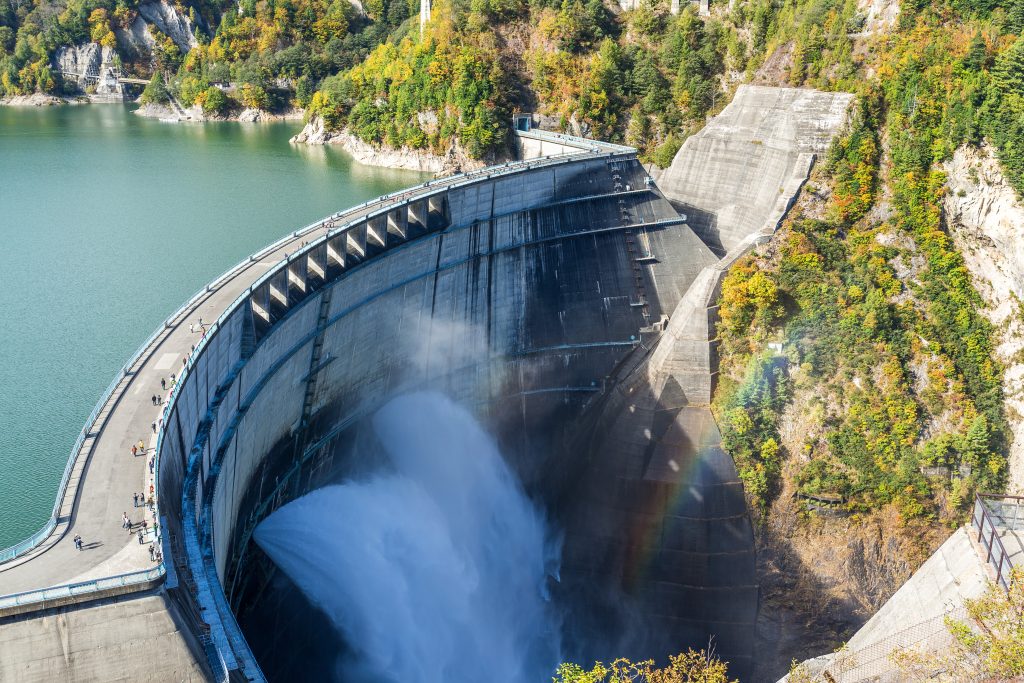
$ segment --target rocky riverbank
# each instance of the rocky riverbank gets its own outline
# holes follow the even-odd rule
[[[202,108],[198,106],[183,108],[173,103],[163,104],[146,103],[141,105],[134,113],[143,117],[163,120],[203,122],[208,121],[268,122],[273,121],[295,121],[303,119],[304,113],[302,109],[294,109],[278,113],[274,113],[252,108],[247,108],[240,111],[221,116],[215,116],[204,114]]]
[[[337,131],[327,130],[322,119],[316,116],[306,124],[301,132],[291,138],[291,143],[318,145],[338,145],[360,163],[367,165],[434,173],[444,175],[482,168],[488,162],[471,158],[458,145],[452,144],[443,156],[426,151],[404,147],[396,149],[375,146],[360,139],[347,130]]]
[[[72,98],[68,97],[63,97],[41,93],[34,93],[30,95],[23,95],[4,97],[0,98],[0,106],[5,106],[28,107],[54,106],[66,104],[73,104],[88,103],[89,101],[86,96]]]

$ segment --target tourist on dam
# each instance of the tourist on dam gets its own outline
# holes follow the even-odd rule
[[[131,449],[133,457],[137,455],[137,446],[134,444],[133,444]]]
[[[166,382],[164,378],[161,378],[161,386],[163,390],[166,390]]]
[[[128,516],[124,511],[123,516],[122,528],[131,529],[131,523]]]
[[[76,534],[73,539],[73,543],[78,551],[82,551],[82,540],[81,536]]]
[[[133,493],[133,507],[138,507],[138,501],[139,497],[137,493]]]

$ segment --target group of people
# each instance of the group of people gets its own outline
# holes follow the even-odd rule
[[[153,492],[154,486],[150,485],[151,492],[147,499],[144,493],[133,493],[133,507],[148,507],[153,511],[154,503]]]
[[[151,511],[155,511],[155,486],[151,482],[148,496],[143,492],[133,494],[133,508],[148,507]],[[161,378],[160,382],[162,392],[168,391],[168,387],[173,390],[176,384],[175,374],[171,372],[169,384],[167,378]],[[131,445],[131,452],[133,456],[148,453],[143,440]],[[144,514],[138,538],[140,545],[144,543],[145,536],[148,532],[149,526]],[[129,534],[134,532],[134,526],[126,511],[122,517],[122,528],[128,530]],[[149,550],[151,560],[158,562],[162,561],[162,554],[159,548],[152,544]],[[193,333],[199,331],[205,336],[206,330],[206,325],[200,317],[198,325],[190,323],[189,330]],[[162,393],[154,393],[151,397],[152,406],[165,405]],[[82,537],[77,533],[73,538],[73,543],[77,551],[82,551],[84,547]],[[150,475],[154,475],[155,467],[155,455],[149,459],[148,464]],[[158,530],[160,526],[154,519],[153,526],[153,540],[159,540]],[[162,415],[158,420],[151,423],[151,428],[155,434],[163,419]],[[182,360],[183,367],[187,367],[189,355]],[[191,353],[195,352],[195,345],[192,345]]]

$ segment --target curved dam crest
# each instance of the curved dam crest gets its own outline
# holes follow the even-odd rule
[[[564,157],[455,187],[370,219],[291,258],[290,265],[255,288],[247,304],[220,322],[190,377],[224,377],[194,395],[187,379],[172,411],[161,457],[165,491],[176,485],[171,475],[180,464],[183,474],[183,536],[211,546],[213,555],[195,556],[181,572],[225,589],[225,603],[213,602],[229,639],[236,612],[246,632],[260,631],[259,605],[272,595],[273,566],[252,546],[252,532],[264,516],[306,491],[365,473],[358,444],[366,439],[367,418],[392,395],[430,386],[471,409],[494,436],[529,495],[540,503],[567,539],[590,530],[622,538],[614,526],[595,527],[600,516],[578,528],[567,515],[592,455],[570,444],[589,429],[583,422],[614,382],[616,367],[659,337],[665,320],[701,269],[717,260],[647,178],[630,149]],[[576,612],[569,603],[589,608],[594,586],[606,588],[609,606],[620,605],[621,547],[608,547],[607,561],[567,566],[554,596],[560,610],[577,615],[580,628],[568,627],[567,652],[582,656],[602,642],[623,642],[622,624],[644,619],[649,601],[630,605],[628,621]],[[708,630],[707,614],[660,627],[672,643],[704,644]],[[234,651],[242,668],[260,666],[271,680],[283,674],[279,644],[265,643],[252,660],[246,650]],[[751,640],[743,630],[722,635],[718,651],[740,663]],[[682,613],[694,591],[686,589],[664,597],[660,609]],[[718,601],[743,600],[751,627],[756,607],[749,594],[718,590]],[[643,487],[638,471],[615,479]],[[612,506],[602,519],[629,524]],[[341,271],[317,284],[326,264]],[[452,329],[476,330],[452,344]],[[364,258],[374,243],[387,257]],[[195,444],[186,456],[174,452],[187,443]],[[654,537],[648,549],[658,550],[662,542]],[[664,566],[660,550],[652,566]],[[751,545],[750,534],[736,542]]]

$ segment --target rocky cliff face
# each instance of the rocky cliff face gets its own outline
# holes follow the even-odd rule
[[[292,143],[321,145],[326,144],[336,144],[342,147],[360,163],[368,165],[435,173],[445,175],[483,167],[486,162],[472,159],[456,145],[452,145],[444,156],[424,151],[407,148],[394,149],[374,146],[361,140],[348,131],[328,131],[320,117],[315,117],[306,124],[301,132],[290,139]]]
[[[54,55],[53,64],[55,70],[61,73],[66,83],[74,83],[81,91],[91,87],[92,98],[108,101],[121,101],[123,97],[122,87],[111,71],[114,64],[115,52],[110,48],[93,42],[77,46],[65,46],[58,49]]]
[[[197,45],[194,33],[194,27],[188,17],[179,13],[175,7],[164,0],[157,2],[144,2],[140,4],[138,10],[140,15],[145,21],[154,26],[169,37],[179,48],[184,53]]]
[[[155,45],[155,40],[148,30],[148,25],[142,17],[137,15],[133,21],[127,29],[117,28],[115,32],[119,47],[129,58],[134,60],[146,57],[152,53],[152,49]]]
[[[948,228],[969,269],[975,286],[988,305],[986,313],[998,330],[996,355],[1004,365],[1003,385],[1008,417],[1013,439],[1009,452],[1010,492],[1024,493],[1024,365],[1021,360],[1024,349],[1024,220],[1024,207],[1004,177],[991,147],[986,145],[980,148],[962,146],[945,166],[949,191],[944,202],[944,212]]]
[[[65,80],[77,82],[84,89],[87,77],[98,78],[101,74],[101,69],[113,63],[114,57],[114,52],[111,48],[94,43],[89,43],[79,46],[67,46],[58,48],[54,56],[54,65],[56,69],[65,74]],[[78,74],[77,78],[68,74]]]

